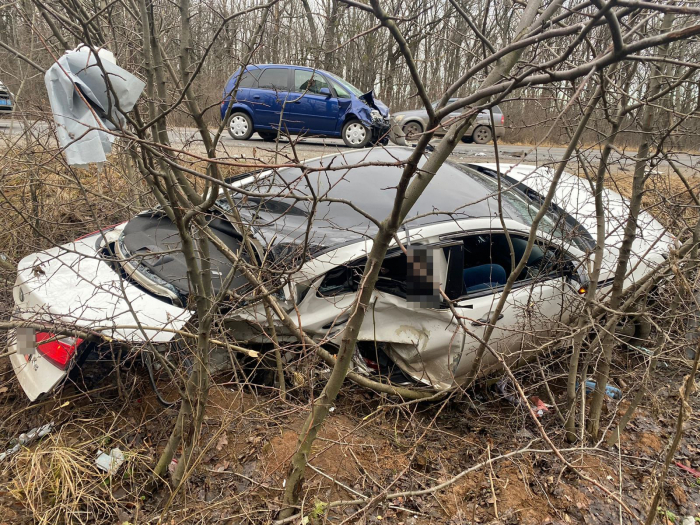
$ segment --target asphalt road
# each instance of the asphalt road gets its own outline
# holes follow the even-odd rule
[[[560,161],[566,152],[564,147],[516,145],[504,143],[498,145],[499,161],[503,164],[524,163],[541,165],[554,163]],[[248,141],[234,140],[224,131],[220,144],[220,155],[232,158],[255,158],[268,161],[275,155],[275,144],[263,141],[256,133]],[[313,138],[298,138],[295,145],[296,153],[302,160],[334,153],[352,151],[339,139]],[[457,145],[450,159],[459,162],[496,162],[494,145],[463,144]],[[188,150],[204,153],[202,142],[193,128],[176,127],[170,130],[172,144]],[[633,158],[636,148],[612,152],[610,162],[614,167],[623,171],[629,171],[633,165]],[[687,171],[700,169],[700,153],[676,153],[673,160]],[[0,137],[10,138],[19,136],[25,131],[19,122],[5,118],[0,120]],[[599,148],[593,147],[583,152],[587,162],[596,163],[600,156]],[[285,139],[281,139],[278,148],[283,155],[292,156],[290,143]],[[43,134],[49,129],[45,122],[35,122],[32,127],[33,133]],[[660,168],[666,168],[668,163],[662,162]]]
[[[566,151],[566,147],[544,146],[537,147],[525,145],[499,143],[498,148],[499,163],[506,164],[523,163],[541,165],[555,163],[562,160]],[[306,159],[334,153],[352,151],[352,148],[347,148],[341,139],[312,138],[300,138],[294,146],[300,158]],[[247,141],[233,140],[225,131],[220,142],[230,155],[250,156],[255,148],[257,156],[264,157],[264,152],[274,151],[276,144],[263,141],[256,133]],[[495,149],[492,143],[483,145],[462,143],[457,146],[451,156],[451,160],[459,162],[496,162]],[[624,150],[620,149],[611,153],[610,162],[617,170],[628,171],[633,167],[636,148],[628,148]],[[686,171],[696,169],[700,170],[700,153],[677,153],[673,155],[673,160]],[[193,129],[185,128],[175,128],[172,132],[173,143],[185,144],[191,141],[199,142]],[[592,147],[582,153],[587,162],[596,164],[601,155],[598,147]],[[284,153],[291,154],[289,143],[286,139],[281,139],[279,146]],[[667,163],[662,161],[660,168],[667,168]]]

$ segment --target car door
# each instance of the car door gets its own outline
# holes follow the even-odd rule
[[[307,133],[323,135],[330,135],[334,133],[339,112],[339,102],[334,90],[329,84],[326,78],[318,71],[299,69],[294,69],[293,87],[289,98],[291,102],[287,106],[287,124],[290,130],[299,133]]]
[[[290,68],[269,67],[262,72],[258,80],[258,88],[249,90],[248,99],[252,106],[254,112],[253,119],[255,128],[278,130],[280,126],[280,118],[284,105],[286,110],[289,105],[284,103],[289,97]],[[285,123],[282,123],[282,130],[285,130]]]
[[[531,350],[551,338],[566,321],[573,288],[566,283],[562,268],[566,261],[566,255],[556,247],[548,247],[543,240],[535,245],[524,269],[516,280],[494,325],[488,345],[509,363],[527,358]],[[474,362],[477,351],[486,333],[510,273],[511,263],[511,250],[505,234],[499,231],[472,234],[462,238],[463,245],[451,248],[448,265],[463,265],[461,293],[455,293],[455,284],[449,285],[456,300],[454,304],[457,312],[471,333],[463,333],[459,351],[452,360],[452,372],[457,379],[468,374]],[[514,233],[510,235],[516,265],[522,256],[527,242],[526,235]],[[498,367],[500,362],[497,356],[487,349],[484,353],[481,365],[481,373]]]
[[[455,119],[461,115],[462,111],[458,110],[451,113],[444,117],[441,121],[441,125],[445,127],[443,130],[444,132],[448,128],[454,123]],[[448,100],[448,105],[453,103],[457,101],[457,98],[452,98]]]

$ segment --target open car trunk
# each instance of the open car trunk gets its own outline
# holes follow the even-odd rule
[[[164,288],[180,297],[186,297],[190,292],[185,255],[181,252],[182,242],[177,228],[165,214],[149,212],[136,217],[127,224],[119,240],[117,250],[127,271],[129,267],[148,279],[151,285],[139,279],[141,284],[158,293]],[[233,268],[233,263],[211,241],[207,239],[211,269],[212,286],[215,294],[220,291],[227,276]],[[225,246],[248,262],[249,257],[241,248],[241,237],[229,222],[218,217],[210,218],[209,225],[213,234],[217,236]],[[238,273],[231,281],[227,288],[232,291],[248,284],[247,280]]]

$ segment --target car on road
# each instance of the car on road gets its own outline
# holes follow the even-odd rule
[[[264,141],[274,141],[279,133],[342,138],[348,147],[359,148],[378,143],[384,144],[388,143],[389,109],[370,92],[364,93],[342,78],[323,70],[291,65],[266,64],[262,65],[251,65],[234,73],[226,84],[221,105],[221,118],[227,122],[229,133],[233,139],[246,140],[256,131]]]
[[[400,111],[392,115],[392,122],[397,128],[401,129],[408,140],[415,139],[428,128],[429,124],[428,112],[424,109],[418,109],[409,111]],[[479,144],[485,144],[493,140],[493,133],[490,121],[490,110],[482,110],[474,122],[467,130],[463,138],[463,142],[473,142]],[[494,122],[494,127],[498,140],[505,135],[505,117],[500,107],[496,105],[492,107]],[[434,134],[439,135],[445,134],[453,120],[461,115],[461,110],[450,114],[442,119],[441,125]],[[458,98],[450,98],[448,104],[456,102]],[[438,102],[432,102],[433,108],[437,107]]]
[[[11,114],[14,108],[13,101],[13,96],[9,89],[0,81],[0,116],[3,115]]]
[[[494,165],[444,163],[413,207],[384,260],[370,308],[358,334],[355,368],[361,372],[439,389],[449,389],[467,376],[490,315],[516,262],[524,255],[530,229],[553,173],[548,167],[502,165],[502,199],[498,199],[498,175]],[[233,192],[233,202],[250,231],[256,255],[274,275],[290,274],[289,283],[281,280],[275,293],[283,309],[310,336],[332,350],[341,342],[377,226],[367,215],[381,220],[390,213],[404,162],[414,150],[394,146],[342,153],[306,161],[304,170],[296,167],[241,174],[229,183],[243,193]],[[159,208],[142,212],[127,222],[21,259],[14,289],[14,320],[36,323],[58,323],[111,337],[111,348],[149,344],[172,349],[177,335],[196,314],[189,308],[191,292],[178,229]],[[593,250],[596,221],[594,198],[586,180],[564,173],[550,210],[542,219],[533,250],[514,285],[489,342],[511,363],[521,360],[526,348],[561,331],[578,309],[588,284],[587,270]],[[57,388],[91,347],[80,339],[56,337],[50,332],[22,327],[11,337],[10,360],[21,385],[31,400]],[[222,196],[206,215],[211,232],[209,246],[213,292],[218,293],[225,287],[241,298],[249,286],[226,251],[239,252],[243,234],[230,217],[231,201]],[[627,286],[662,264],[673,240],[649,213],[642,212],[638,220],[642,234],[634,241]],[[598,291],[602,300],[610,289],[629,201],[609,190],[604,191],[608,237]],[[267,341],[266,314],[261,303],[241,301],[221,318],[230,334],[250,345]],[[276,328],[280,342],[295,344],[296,336],[280,323]],[[487,352],[481,373],[497,370],[499,362]],[[461,331],[452,309],[467,323],[474,336]],[[426,266],[417,273],[409,256]],[[452,302],[444,302],[439,288]]]

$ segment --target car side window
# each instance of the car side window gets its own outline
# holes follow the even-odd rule
[[[337,94],[338,98],[342,98],[349,99],[351,98],[351,96],[347,89],[346,89],[340,84],[338,82],[332,81],[332,84]]]
[[[357,292],[367,259],[364,258],[346,265],[342,265],[328,272],[317,289],[317,297],[329,297]],[[388,253],[382,264],[376,285],[377,290],[406,298],[407,260],[406,255],[399,250],[393,250]]]
[[[300,70],[296,69],[294,77],[294,92],[320,94],[321,88],[326,88],[330,89],[329,85],[325,78],[317,71]]]
[[[288,70],[279,68],[268,68],[261,75],[258,82],[258,87],[261,89],[269,89],[279,91],[288,91]]]
[[[257,80],[251,72],[245,72],[242,77],[239,84],[239,88],[252,88],[257,87]]]
[[[508,239],[504,233],[482,233],[463,238],[464,251],[463,256],[463,278],[464,284],[463,293],[470,294],[478,294],[495,291],[504,286],[511,273],[512,253],[516,266],[524,254],[527,246],[527,238],[511,234],[509,244]],[[537,243],[533,247],[525,266],[516,279],[516,283],[550,278],[555,275],[561,274],[563,266],[566,261],[566,256],[555,247]]]

